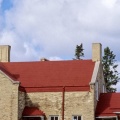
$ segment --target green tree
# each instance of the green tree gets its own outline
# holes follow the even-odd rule
[[[104,50],[104,54],[102,62],[103,66],[103,70],[104,78],[105,79],[107,92],[116,92],[116,88],[113,87],[114,84],[115,86],[120,79],[118,75],[119,74],[117,70],[116,70],[118,66],[119,65],[115,64],[116,60],[115,59],[116,55],[113,54],[113,50],[112,52],[109,47],[106,47]]]
[[[76,60],[80,60],[82,56],[83,58],[84,56],[83,49],[84,51],[83,46],[83,44],[81,42],[81,44],[76,46],[75,53],[75,58]]]

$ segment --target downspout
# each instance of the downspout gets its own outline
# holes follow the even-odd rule
[[[64,106],[65,94],[65,87],[63,87],[62,94],[62,120],[64,120]]]

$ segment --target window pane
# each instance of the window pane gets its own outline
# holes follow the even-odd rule
[[[58,117],[55,117],[55,120],[58,120]]]
[[[81,120],[81,116],[78,116],[78,120]]]
[[[74,116],[74,120],[77,120],[77,116]]]
[[[54,117],[51,117],[51,120],[54,120]]]

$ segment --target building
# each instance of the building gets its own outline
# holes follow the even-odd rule
[[[114,120],[119,119],[120,103],[119,105],[120,97],[120,93],[106,93],[105,83],[103,75],[101,60],[102,60],[102,52],[101,44],[97,43],[93,43],[92,48],[92,60],[78,60],[56,61],[50,61],[43,58],[42,61],[28,62],[10,62],[10,46],[0,46],[0,92],[0,119],[3,120],[96,120]]]

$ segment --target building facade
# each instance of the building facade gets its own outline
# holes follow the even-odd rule
[[[1,62],[0,65],[0,106],[0,119],[5,120],[93,120],[97,119],[102,120],[111,120],[118,119],[117,112],[119,111],[112,111],[112,116],[104,114],[104,110],[102,111],[100,107],[102,106],[102,102],[101,95],[107,95],[105,85],[102,68],[102,62],[101,64],[102,56],[102,49],[101,44],[97,43],[93,43],[92,48],[92,60],[78,60],[56,61],[52,61],[46,60],[31,62],[10,62],[10,46],[1,46],[0,49]]]

